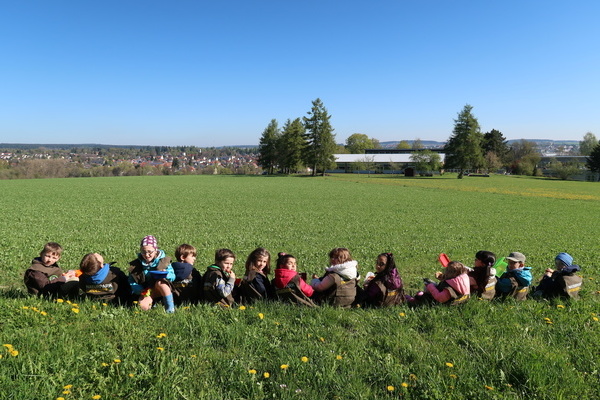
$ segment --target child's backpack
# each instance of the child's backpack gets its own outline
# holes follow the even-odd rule
[[[281,289],[276,289],[275,293],[278,300],[294,304],[301,304],[310,307],[316,307],[316,304],[307,296],[301,291],[300,286],[300,275],[295,275],[285,287]]]

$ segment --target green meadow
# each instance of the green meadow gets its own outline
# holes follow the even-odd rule
[[[324,177],[193,176],[129,177],[0,181],[0,338],[0,399],[421,399],[563,399],[600,397],[600,303],[598,238],[600,234],[600,184],[505,176],[412,178],[347,174]],[[364,309],[340,310],[327,307],[309,309],[274,303],[259,303],[251,307],[221,310],[205,305],[182,307],[170,316],[160,307],[147,312],[89,302],[72,303],[41,300],[26,295],[21,276],[47,240],[59,242],[65,249],[59,264],[65,269],[77,268],[84,253],[98,252],[124,270],[135,256],[142,236],[156,235],[160,247],[172,256],[179,243],[190,243],[198,249],[197,268],[202,272],[212,261],[216,248],[229,247],[238,256],[234,270],[242,276],[246,257],[257,246],[267,247],[273,256],[282,250],[297,257],[299,271],[322,274],[330,248],[347,246],[358,261],[361,274],[374,270],[374,260],[380,252],[393,252],[408,294],[422,289],[422,277],[431,277],[440,267],[436,260],[440,252],[471,266],[477,250],[490,250],[502,257],[515,250],[524,253],[537,281],[559,252],[568,251],[581,267],[585,281],[581,301],[470,302],[460,307]]]

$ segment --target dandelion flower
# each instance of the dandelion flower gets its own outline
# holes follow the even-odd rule
[[[564,305],[559,304],[555,307],[562,309],[566,308],[565,307]]]
[[[410,374],[409,377],[410,379],[415,381],[417,380],[417,376],[414,374]]]
[[[77,308],[72,308],[72,310],[70,310],[74,313],[78,313],[81,311]]]
[[[264,314],[262,313],[258,313],[258,315],[259,319],[263,320],[264,318]]]
[[[401,312],[400,311],[399,316],[404,317],[407,315],[403,312]]]
[[[289,366],[286,364],[282,364],[280,367],[280,369],[285,370],[287,370]]]
[[[270,373],[268,372],[264,372],[263,375],[264,378],[268,378],[270,377]]]
[[[67,390],[71,389],[73,385],[69,384],[64,386],[63,385],[63,389]]]
[[[258,372],[254,369],[250,369],[249,371],[248,369],[248,373],[254,375]]]
[[[388,392],[389,390],[390,392],[395,390],[395,387],[391,385],[388,385],[387,388]]]
[[[157,350],[162,351],[164,351],[164,348],[162,347],[157,347]]]
[[[322,342],[325,342],[325,339],[322,337],[321,337],[318,339]]]
[[[11,344],[3,344],[3,346],[7,348],[9,350],[13,349],[13,345]]]
[[[30,308],[27,306],[24,306],[21,308],[26,310]]]
[[[453,368],[454,366],[452,363],[448,362],[446,362],[445,365],[450,368]]]
[[[490,386],[485,385],[485,388],[488,390],[494,390],[494,388]]]
[[[309,361],[308,357],[304,356],[302,358],[301,356],[301,361],[306,363],[307,362]]]
[[[599,321],[599,318],[597,317],[592,317],[593,320],[597,322]]]
[[[119,359],[114,359],[113,362],[116,363],[121,363],[121,360]]]
[[[93,400],[97,400],[101,399],[101,395],[96,395],[92,396],[92,398]]]
[[[104,362],[101,364],[103,367],[106,367],[110,365]]]
[[[401,385],[403,388],[407,388],[409,386],[408,383],[404,382],[402,382]]]
[[[65,398],[63,397],[60,397],[56,398],[56,400],[65,400]]]
[[[189,356],[192,358],[196,358],[198,356],[194,354],[194,355]]]
[[[19,351],[15,350],[11,350],[10,352],[11,356],[15,357],[19,355]]]
[[[242,305],[243,306],[239,306],[239,310],[246,310],[246,307]]]
[[[62,394],[67,395],[71,393],[71,391],[69,390],[64,390],[62,393]]]
[[[56,302],[58,303],[62,303],[65,301],[62,299],[56,299]]]
[[[130,373],[127,375],[131,378],[133,378],[135,375],[136,374]]]
[[[341,360],[343,357],[340,355],[336,355],[336,359],[339,360]]]
[[[457,375],[453,374],[448,375],[453,379],[457,379],[458,378]]]

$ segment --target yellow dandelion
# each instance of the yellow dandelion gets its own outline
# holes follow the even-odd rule
[[[452,363],[448,362],[446,362],[445,365],[450,368],[453,368],[454,366]]]
[[[139,302],[137,301],[133,301],[134,306],[135,305],[139,304]]]
[[[76,303],[72,303],[70,304],[74,307],[78,307],[78,304]]]
[[[243,306],[239,306],[239,310],[246,310],[246,307],[242,305]]]
[[[248,373],[254,375],[258,372],[254,369],[250,369],[249,371],[248,369]]]
[[[593,320],[597,322],[599,321],[599,318],[597,317],[592,317]]]
[[[410,374],[409,376],[409,380],[410,379],[414,381],[418,380],[417,379],[417,376],[414,374]]]
[[[155,337],[160,338],[162,338],[167,336],[167,334],[165,333],[160,333]]]
[[[109,365],[109,364],[104,362],[100,364],[104,367],[110,366]]]
[[[130,373],[127,375],[131,378],[133,378],[135,375],[136,374]]]
[[[494,388],[490,386],[485,385],[484,387],[488,390],[494,390]]]
[[[19,351],[15,350],[11,350],[10,352],[11,356],[15,357],[19,355]]]
[[[306,363],[307,362],[309,361],[308,357],[304,356],[302,358],[301,356],[301,361]]]
[[[258,318],[262,320],[264,319],[264,314],[262,313],[258,313]]]
[[[101,399],[101,395],[96,395],[92,396],[92,398],[93,400],[97,400]]]
[[[395,387],[391,385],[388,385],[387,388],[388,392],[389,390],[390,392],[395,390]]]
[[[103,305],[105,307],[109,305],[106,303],[102,303],[102,307]]]
[[[22,309],[28,310],[30,308],[27,306],[23,306]]]
[[[62,392],[63,393],[61,394],[68,395],[72,392],[69,390],[65,390]]]
[[[263,375],[264,378],[268,378],[270,377],[270,373],[268,372],[264,372]]]
[[[555,306],[560,309],[564,309],[566,307],[564,305],[558,304],[560,305]]]
[[[325,342],[325,339],[322,337],[321,337],[318,339],[322,342]]]
[[[43,316],[46,316],[47,314],[47,312],[43,311],[39,313]]]
[[[408,383],[404,382],[402,382],[401,385],[403,388],[407,388],[409,386]]]
[[[343,357],[340,355],[336,355],[336,359],[339,360],[341,360]]]
[[[121,360],[119,359],[114,359],[113,362],[116,363],[121,363]]]
[[[73,385],[69,384],[64,386],[63,385],[63,389],[67,390],[71,389]]]
[[[65,301],[62,299],[56,299],[56,302],[58,303],[62,303]]]
[[[280,367],[280,369],[285,370],[287,370],[289,366],[286,364],[282,364]]]
[[[457,379],[458,378],[457,375],[453,374],[448,375],[453,379]]]
[[[197,358],[197,355],[194,354],[194,355],[189,356],[192,358]]]
[[[12,350],[13,349],[13,345],[11,344],[3,344],[3,347],[5,347],[9,350]]]
[[[2,354],[0,354],[0,359],[3,358]]]
[[[56,400],[65,400],[65,398],[63,397],[60,397],[56,398]]]
[[[72,308],[72,310],[71,311],[75,313],[79,313],[80,310],[77,308]]]
[[[553,324],[553,322],[552,321],[548,319],[549,320],[544,321],[548,324]]]
[[[404,317],[407,315],[403,312],[401,312],[400,311],[399,316]]]
[[[72,302],[68,300],[65,302],[68,304],[72,304]]]
[[[157,350],[162,351],[164,351],[164,348],[162,347],[157,347]]]

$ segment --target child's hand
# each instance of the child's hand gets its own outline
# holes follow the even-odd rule
[[[74,270],[70,270],[63,274],[65,277],[67,281],[76,281],[80,279],[77,276],[75,271]]]
[[[313,274],[312,277],[312,279],[318,279],[319,277],[315,274]]]
[[[229,273],[229,277],[235,279],[236,277],[235,273],[232,271]]]
[[[435,277],[436,279],[441,280],[443,275],[443,273],[439,271],[435,273]]]
[[[549,268],[547,268],[544,275],[550,277],[551,277],[551,276],[555,271],[553,269]]]

